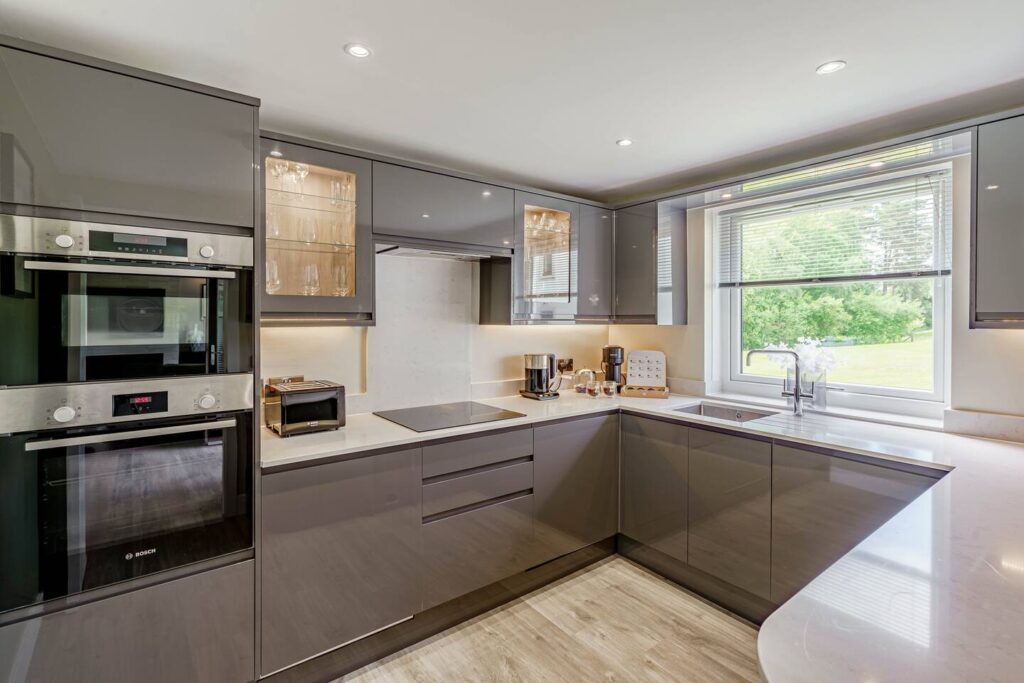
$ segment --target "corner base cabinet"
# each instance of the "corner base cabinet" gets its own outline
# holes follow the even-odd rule
[[[178,683],[182,681],[209,681],[240,683],[254,679],[254,562],[249,560],[0,627],[0,680],[10,683],[46,683],[60,681],[146,681],[150,683]]]
[[[371,229],[372,161],[294,141],[265,137],[262,141],[263,190],[264,206],[261,238],[262,272],[261,319],[265,324],[315,322],[368,325],[373,323],[373,274],[374,260]]]
[[[266,675],[359,638],[413,615],[419,608],[420,501],[421,449],[409,449],[263,475],[262,484],[261,674]]]

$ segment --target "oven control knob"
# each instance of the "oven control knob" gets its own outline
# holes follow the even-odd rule
[[[55,244],[59,247],[65,249],[70,248],[74,245],[75,241],[71,235],[65,234],[61,234],[56,236],[55,240]]]
[[[69,406],[60,406],[53,411],[53,419],[59,423],[68,423],[76,417],[76,413],[75,409]]]
[[[208,259],[213,257],[216,253],[214,247],[210,245],[202,245],[199,250],[199,255],[204,258]]]
[[[197,402],[198,407],[203,410],[208,410],[212,408],[216,405],[216,399],[213,395],[209,394],[205,394],[200,396]]]

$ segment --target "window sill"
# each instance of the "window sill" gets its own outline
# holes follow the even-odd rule
[[[896,426],[908,427],[939,432],[944,431],[944,421],[940,419],[910,416],[884,412],[847,408],[830,407],[825,410],[817,410],[805,405],[804,410],[805,414],[819,414],[828,416]],[[761,397],[756,397],[744,394],[719,392],[706,394],[707,398],[746,404],[783,411],[791,411],[792,407],[787,405],[785,399],[772,399]]]

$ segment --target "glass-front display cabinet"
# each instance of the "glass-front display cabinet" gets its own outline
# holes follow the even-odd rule
[[[514,292],[514,322],[572,321],[576,318],[577,306],[579,205],[570,201],[517,191],[513,280]]]
[[[262,171],[264,204],[261,318],[264,323],[333,322],[344,324],[373,324],[373,252],[371,232],[371,161],[296,142],[264,137],[262,141]]]

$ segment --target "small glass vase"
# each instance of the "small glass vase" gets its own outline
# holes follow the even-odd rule
[[[805,407],[810,407],[816,410],[825,410],[827,406],[827,375],[825,371],[817,372],[801,371],[801,385],[802,393],[806,396],[810,394],[810,398],[802,398]],[[783,390],[788,393],[793,391],[794,379],[794,370],[791,365],[787,370]],[[786,398],[787,406],[792,407],[794,399],[790,396]]]

